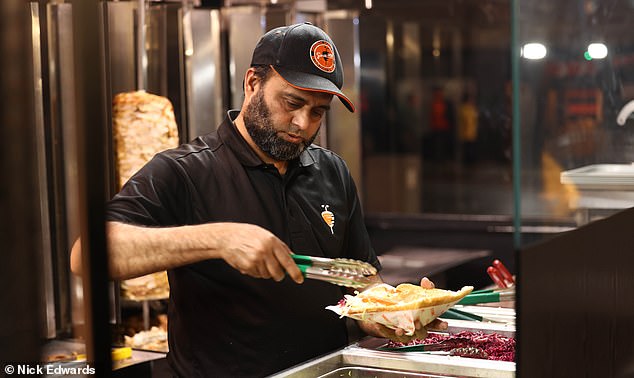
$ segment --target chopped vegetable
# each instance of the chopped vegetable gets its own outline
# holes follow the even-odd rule
[[[488,360],[515,361],[515,349],[516,341],[514,337],[506,337],[496,333],[487,334],[480,332],[463,331],[455,334],[430,333],[424,340],[419,339],[415,339],[407,343],[403,343],[391,341],[385,346],[389,348],[395,348],[405,346],[423,344],[434,344],[442,342],[445,344],[450,341],[452,349],[463,349],[464,354],[460,354],[460,350],[455,353],[464,357],[483,358],[482,355],[486,354]],[[484,353],[482,354],[474,350],[469,351],[474,354],[468,357],[466,348],[474,348]]]

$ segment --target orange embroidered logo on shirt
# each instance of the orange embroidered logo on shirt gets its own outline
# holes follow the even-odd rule
[[[334,213],[328,210],[328,209],[330,205],[322,205],[320,206],[324,209],[321,213],[321,216],[324,221],[328,226],[330,229],[332,234],[334,234],[334,230],[335,218]]]
[[[314,42],[310,49],[310,54],[311,60],[316,67],[323,71],[328,73],[332,73],[335,69],[335,58],[334,51],[330,43],[324,40],[321,40]]]

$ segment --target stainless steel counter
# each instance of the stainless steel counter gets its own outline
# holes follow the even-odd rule
[[[444,355],[436,355],[417,352],[393,352],[376,350],[385,340],[368,337],[333,353],[320,357],[273,375],[277,378],[286,377],[298,378],[311,377],[359,377],[388,378],[397,377],[401,378],[418,377],[475,377],[508,378],[515,377],[516,364],[512,362],[485,360]],[[456,333],[465,330],[489,333],[494,332],[507,336],[515,336],[515,328],[514,324],[472,322],[468,321],[448,320],[450,333]]]

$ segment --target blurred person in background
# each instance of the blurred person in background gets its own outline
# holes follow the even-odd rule
[[[463,164],[467,165],[471,165],[476,162],[477,156],[478,119],[479,115],[473,97],[470,93],[464,92],[458,111],[458,138],[461,151],[461,156]]]
[[[432,95],[430,111],[430,131],[424,147],[429,151],[423,151],[425,156],[436,162],[444,162],[453,158],[454,150],[454,110],[450,101],[446,99],[443,88],[436,85],[432,90]]]

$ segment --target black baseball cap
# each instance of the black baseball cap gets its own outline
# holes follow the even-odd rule
[[[340,91],[343,85],[343,68],[340,57],[332,40],[323,30],[309,23],[301,23],[273,29],[262,36],[255,48],[252,57],[251,66],[269,65],[286,81],[292,86],[302,90],[326,92],[337,96],[348,110],[355,112],[354,104]]]

